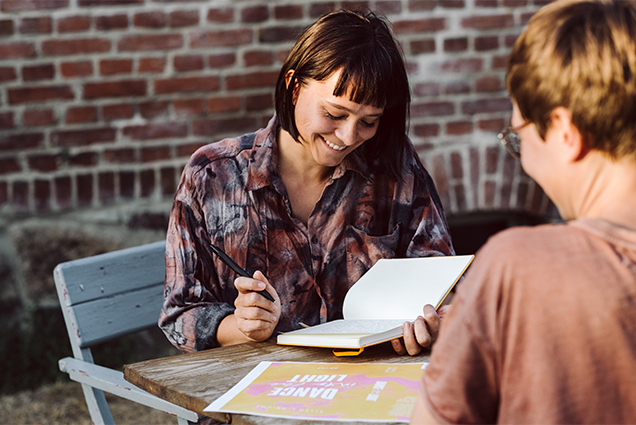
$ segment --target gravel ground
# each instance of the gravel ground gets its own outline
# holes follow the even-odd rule
[[[80,384],[69,381],[42,387],[36,390],[26,391],[0,397],[0,424],[58,425],[79,424],[91,425],[91,421],[81,388]],[[155,424],[159,425],[168,424],[177,425],[177,418],[168,414],[107,394],[106,395],[115,423],[119,425],[136,424]]]

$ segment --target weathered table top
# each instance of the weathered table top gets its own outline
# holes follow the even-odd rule
[[[203,412],[204,408],[234,386],[261,361],[320,362],[351,363],[411,363],[428,361],[429,351],[414,357],[397,355],[389,343],[367,348],[357,357],[336,357],[330,349],[286,346],[277,345],[273,339],[271,342],[251,343],[219,348],[193,353],[150,360],[124,366],[124,376],[126,380],[152,394],[195,412],[232,424],[277,424],[283,422],[287,424],[329,424],[329,422],[311,421],[263,417],[250,415]]]

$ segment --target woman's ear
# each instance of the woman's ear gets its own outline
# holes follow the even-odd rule
[[[555,132],[557,139],[562,145],[563,151],[566,156],[567,160],[574,162],[584,158],[589,151],[584,141],[584,138],[580,131],[572,121],[570,111],[564,107],[556,107],[550,114],[550,123],[549,130]]]
[[[286,88],[289,89],[289,86],[293,80],[294,83],[293,92],[292,102],[295,106],[298,95],[299,88],[300,86],[299,82],[295,79],[293,79],[294,73],[295,75],[295,70],[291,69],[286,72],[285,76]]]

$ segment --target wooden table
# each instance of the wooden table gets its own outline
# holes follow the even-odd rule
[[[249,343],[145,361],[124,366],[124,376],[126,380],[152,394],[200,414],[233,424],[277,424],[283,422],[287,424],[333,424],[333,422],[309,421],[263,417],[244,414],[230,414],[215,412],[203,412],[204,408],[234,386],[261,361],[320,362],[351,363],[415,363],[428,361],[429,355],[428,351],[418,356],[400,356],[395,353],[389,343],[366,348],[358,357],[336,357],[330,349],[286,346],[277,345],[273,340],[271,342]]]

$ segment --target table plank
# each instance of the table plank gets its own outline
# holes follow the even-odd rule
[[[320,421],[307,421],[212,412],[203,412],[204,408],[234,386],[261,361],[316,362],[347,363],[415,363],[428,361],[429,355],[428,350],[418,356],[400,356],[395,353],[389,343],[366,348],[358,357],[335,357],[330,349],[286,346],[277,345],[274,340],[266,342],[258,343],[249,343],[145,361],[124,366],[124,376],[126,380],[152,394],[195,412],[232,424],[271,424],[284,422],[288,424],[320,424]]]

